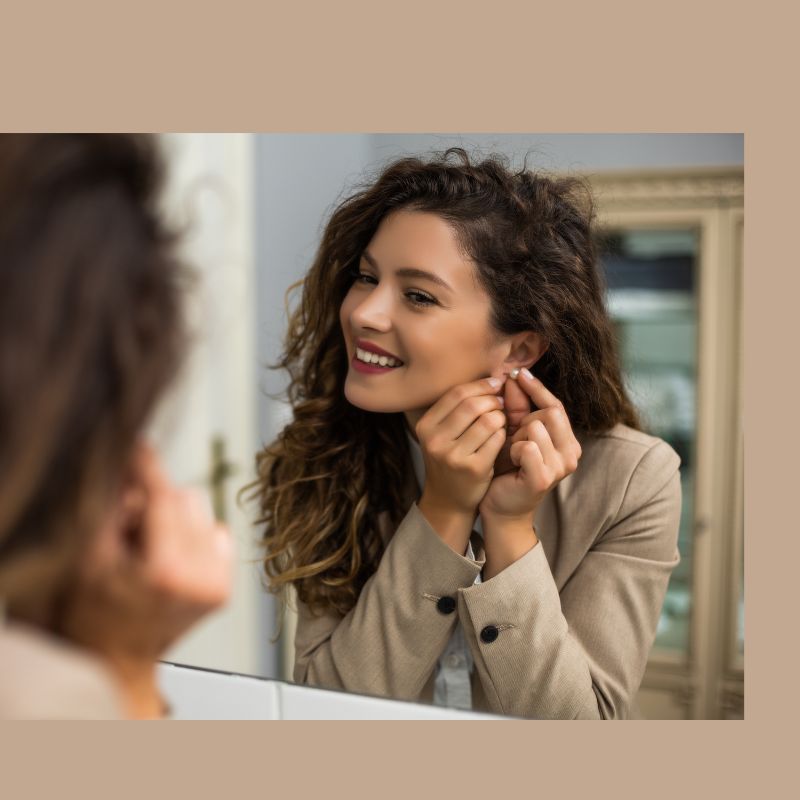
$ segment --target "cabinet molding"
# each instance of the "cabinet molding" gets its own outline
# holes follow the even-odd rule
[[[656,171],[621,174],[599,172],[588,175],[597,203],[606,209],[631,207],[640,208],[661,208],[665,209],[694,206],[699,208],[743,205],[744,198],[744,179],[742,169],[711,169],[697,172]]]

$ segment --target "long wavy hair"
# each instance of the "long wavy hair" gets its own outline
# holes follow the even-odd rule
[[[491,299],[493,327],[501,334],[538,331],[550,345],[536,365],[537,375],[563,403],[575,430],[588,434],[604,432],[619,422],[638,429],[638,416],[624,389],[615,338],[605,305],[605,285],[597,262],[591,194],[586,183],[578,178],[550,177],[527,170],[512,171],[502,157],[494,156],[476,163],[459,147],[428,159],[404,158],[387,166],[377,179],[340,203],[329,220],[312,266],[303,282],[300,303],[291,314],[283,354],[276,367],[289,371],[288,396],[294,420],[257,457],[257,489],[265,549],[264,570],[275,594],[294,584],[300,600],[312,610],[346,613],[355,603],[364,584],[375,571],[384,550],[377,519],[384,512],[395,526],[407,512],[406,488],[411,465],[403,414],[377,414],[354,407],[344,397],[344,383],[349,365],[338,315],[361,255],[384,218],[395,210],[410,209],[437,214],[452,226],[466,254],[474,261],[480,283]]]

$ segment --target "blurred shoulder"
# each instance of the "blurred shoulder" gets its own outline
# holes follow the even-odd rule
[[[0,719],[119,719],[123,717],[121,701],[116,685],[107,669],[99,661],[81,649],[26,625],[6,624],[0,621]]]

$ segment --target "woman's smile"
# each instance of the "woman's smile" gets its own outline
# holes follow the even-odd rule
[[[384,373],[403,366],[402,360],[390,352],[371,342],[358,338],[355,342],[355,351],[352,361],[352,365],[356,370],[369,374]]]
[[[354,405],[365,410],[380,412],[415,412],[429,407],[453,386],[487,376],[503,362],[503,342],[491,326],[491,301],[477,282],[473,263],[465,256],[452,226],[436,214],[401,209],[386,216],[364,251],[340,311],[340,321],[349,357],[349,366],[344,395]]]

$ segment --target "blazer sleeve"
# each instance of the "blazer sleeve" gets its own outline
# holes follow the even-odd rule
[[[549,567],[541,543],[489,581],[459,590],[459,613],[491,711],[523,717],[556,718],[625,718],[643,676],[671,572],[679,560],[677,544],[681,502],[678,455],[661,440],[646,451],[633,471],[621,505],[608,528],[602,533],[559,593]],[[490,624],[500,631],[495,641],[483,642],[479,633]],[[569,537],[569,529],[560,534]]]
[[[457,623],[456,604],[457,591],[473,583],[483,564],[483,559],[473,560],[459,555],[443,542],[414,503],[392,537],[375,572],[366,583],[353,609],[343,617],[332,614],[316,615],[298,601],[298,622],[295,637],[294,680],[299,683],[415,701],[420,695]],[[452,597],[450,613],[439,611],[438,600],[443,597]]]

